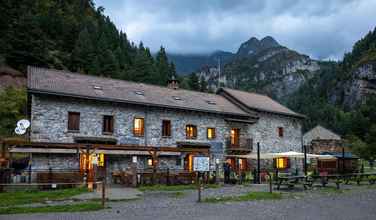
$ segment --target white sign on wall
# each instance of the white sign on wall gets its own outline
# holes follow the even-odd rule
[[[199,156],[195,157],[194,158],[193,165],[193,169],[194,171],[203,172],[209,171],[210,166],[208,165],[210,164],[209,161],[209,157]]]

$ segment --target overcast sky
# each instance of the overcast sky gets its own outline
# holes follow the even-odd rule
[[[109,16],[118,28],[126,32],[130,40],[137,42],[142,41],[155,52],[162,44],[169,53],[205,53],[220,49],[233,52],[237,50],[240,44],[253,36],[260,38],[269,35],[273,37],[281,44],[317,59],[340,59],[345,51],[349,51],[355,42],[376,26],[376,0],[94,0],[97,6],[104,6],[105,14]]]

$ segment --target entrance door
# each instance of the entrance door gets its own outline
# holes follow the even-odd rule
[[[194,154],[187,154],[184,159],[184,170],[191,172],[193,171],[193,160]]]

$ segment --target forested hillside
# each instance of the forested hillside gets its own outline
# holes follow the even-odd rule
[[[0,70],[14,69],[12,71],[25,73],[28,65],[68,70],[83,73],[161,85],[165,85],[168,79],[175,74],[175,66],[168,61],[165,50],[162,46],[154,58],[149,49],[142,42],[136,45],[128,40],[126,33],[118,31],[110,18],[104,15],[104,8],[95,6],[92,0],[40,0],[36,1],[24,0],[3,0],[0,4]],[[0,88],[0,103],[2,107],[0,111],[0,137],[12,135],[15,123],[19,119],[25,117],[26,103],[26,93],[24,88]],[[6,71],[0,74],[7,74]],[[190,85],[186,81],[185,85]]]
[[[320,73],[305,83],[299,90],[289,97],[287,105],[296,111],[304,114],[309,117],[304,121],[306,130],[318,124],[320,124],[337,132],[348,139],[350,143],[363,157],[368,158],[376,155],[376,28],[352,46],[353,50],[345,55],[342,62],[323,62],[319,64],[322,66]]]
[[[66,0],[62,1],[48,0],[31,1],[27,0],[3,0],[0,5],[0,62],[25,73],[26,65],[64,69],[95,75],[99,75],[128,80],[139,81],[164,85],[169,77],[175,73],[175,68],[173,64],[169,63],[163,46],[154,58],[148,48],[142,44],[135,45],[127,39],[126,33],[119,31],[108,17],[103,14],[104,8],[100,7],[96,8],[91,0]]]

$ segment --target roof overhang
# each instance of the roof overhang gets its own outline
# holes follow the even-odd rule
[[[245,107],[248,111],[264,112],[269,113],[280,115],[297,118],[300,119],[306,119],[307,117],[307,116],[297,113],[293,114],[283,113],[284,112],[275,111],[264,109],[256,108],[248,105],[243,102],[228,92],[224,89],[223,88],[219,88],[216,93],[219,94],[223,93],[230,97],[234,101],[238,104],[236,105],[241,105]]]
[[[253,120],[247,120],[232,118],[225,118],[225,121],[232,122],[237,122],[241,123],[254,124],[257,122],[257,119]]]

